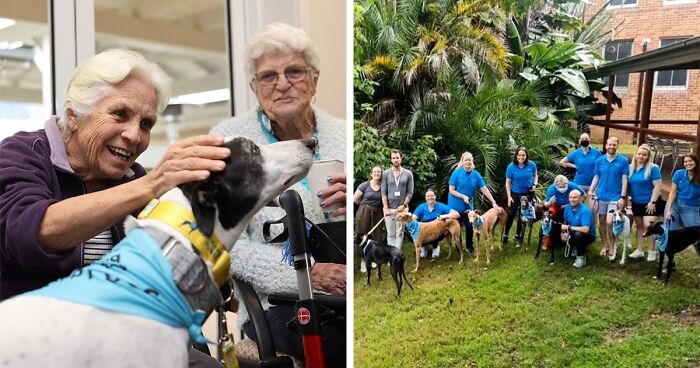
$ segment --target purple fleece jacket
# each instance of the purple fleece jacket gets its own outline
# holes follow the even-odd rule
[[[47,208],[52,204],[64,199],[81,195],[86,193],[85,184],[70,166],[60,131],[56,124],[59,117],[53,116],[46,122],[43,130],[32,132],[20,132],[0,142],[0,300],[47,285],[51,281],[67,276],[71,271],[82,266],[83,243],[71,250],[61,253],[46,253],[38,244],[39,226]],[[145,170],[138,164],[134,164],[122,179],[114,181],[111,186],[115,186],[145,175]],[[111,227],[112,237],[115,245],[125,235],[121,221]]]

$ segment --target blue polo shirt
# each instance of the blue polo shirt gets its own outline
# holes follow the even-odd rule
[[[555,184],[550,185],[550,186],[547,190],[545,198],[548,202],[553,196],[557,198],[555,204],[559,206],[567,205],[569,202],[568,198],[571,191],[574,190],[578,190],[584,198],[586,195],[585,191],[581,189],[579,185],[572,182],[568,182],[567,186],[567,190],[563,193],[559,192]]]
[[[534,181],[537,171],[537,167],[535,162],[529,159],[528,163],[521,168],[518,165],[511,162],[507,167],[506,174],[506,178],[511,180],[511,191],[514,193],[523,194],[528,193],[530,188],[534,185]]]
[[[419,222],[429,222],[435,220],[440,215],[449,214],[452,209],[448,206],[440,202],[436,201],[432,212],[429,210],[427,202],[420,205],[416,208],[413,214],[417,217]]]
[[[580,203],[577,210],[573,210],[572,205],[566,205],[564,213],[564,218],[565,222],[571,226],[589,226],[589,234],[596,236],[596,231],[595,222],[591,211],[584,203]]]
[[[628,175],[629,171],[629,160],[624,156],[618,153],[612,161],[608,161],[607,154],[597,159],[595,165],[594,174],[599,177],[598,185],[596,189],[596,193],[599,200],[608,202],[613,201],[617,201],[621,198],[622,190],[622,177]]]
[[[645,179],[645,167],[641,167],[630,175],[628,179],[628,186],[630,193],[628,193],[631,197],[634,204],[640,205],[650,203],[654,186],[653,182],[662,179],[662,175],[657,164],[652,164],[651,171],[649,177]]]
[[[472,203],[476,189],[484,188],[486,185],[484,180],[480,173],[475,169],[473,169],[468,173],[463,167],[459,167],[453,171],[449,180],[448,184],[455,187],[456,191],[469,197],[470,199],[470,203]],[[466,204],[462,199],[452,195],[453,194],[448,194],[448,206],[460,213],[461,213],[468,209]]]
[[[591,147],[587,153],[583,152],[583,148],[579,148],[568,154],[566,157],[569,162],[576,165],[576,173],[574,178],[574,182],[580,185],[590,186],[594,176],[595,163],[598,158],[602,156],[602,154],[598,149]]]
[[[700,206],[700,185],[692,184],[689,179],[687,173],[687,169],[679,169],[674,174],[672,178],[672,183],[676,184],[678,188],[677,193],[677,202],[684,205],[696,206]],[[698,169],[696,166],[696,172]]]

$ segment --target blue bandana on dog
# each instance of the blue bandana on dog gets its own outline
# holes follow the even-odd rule
[[[472,224],[474,228],[475,227],[479,227],[483,225],[483,218],[481,216],[477,216],[476,222]]]
[[[420,231],[420,229],[418,221],[414,220],[404,226],[408,229],[411,236],[414,240],[417,239]]]
[[[663,227],[664,231],[662,235],[661,236],[657,236],[655,241],[656,241],[657,248],[662,252],[665,252],[665,249],[667,246],[669,232],[668,228],[670,227],[667,225]]]
[[[521,209],[521,217],[528,220],[534,220],[535,218],[535,211],[534,206],[530,203],[525,209]]]
[[[173,280],[172,268],[163,255],[160,248],[144,230],[136,229],[114,247],[112,251],[91,265],[74,271],[67,277],[53,282],[43,288],[23,294],[25,296],[44,296],[92,306],[108,311],[142,317],[158,321],[173,327],[187,329],[191,339],[201,343],[212,343],[202,335],[201,326],[205,316],[203,311],[199,310],[193,312],[186,300],[176,286]]]
[[[541,231],[542,229],[543,236],[549,236],[550,232],[551,232],[552,224],[551,220],[549,221],[544,221],[543,224]]]
[[[621,234],[624,228],[624,219],[623,221],[619,221],[613,222],[613,226],[612,231],[613,235],[617,237],[620,233]]]

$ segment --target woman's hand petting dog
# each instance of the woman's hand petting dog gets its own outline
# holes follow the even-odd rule
[[[320,190],[321,207],[324,208],[337,203],[341,203],[341,207],[331,213],[331,217],[342,216],[346,214],[346,173],[342,172],[331,174],[327,179],[329,186]]]
[[[313,289],[327,292],[332,294],[345,295],[346,293],[346,265],[342,264],[328,263],[316,263],[311,270],[311,282]]]

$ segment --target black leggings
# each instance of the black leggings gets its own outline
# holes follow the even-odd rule
[[[507,216],[508,214],[506,225],[505,223],[504,237],[508,237],[510,231],[516,214],[520,220],[520,201],[522,196],[527,196],[529,202],[531,201],[534,193],[512,193],[513,202],[507,209]],[[522,221],[518,221],[516,229],[516,237],[521,234],[522,228]]]
[[[585,256],[586,249],[588,245],[594,242],[595,238],[593,235],[576,231],[570,233],[569,245],[577,251],[577,256]]]
[[[460,222],[465,229],[465,241],[463,242],[464,248],[470,252],[474,251],[473,250],[473,227],[472,227],[466,212],[462,212],[460,215]]]

